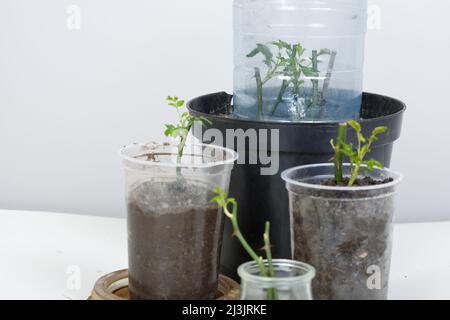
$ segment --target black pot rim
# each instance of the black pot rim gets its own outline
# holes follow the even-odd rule
[[[303,126],[331,125],[334,126],[344,121],[307,121],[303,122],[265,121],[261,121],[224,117],[223,115],[211,114],[200,112],[191,108],[191,103],[195,100],[209,95],[203,95],[189,100],[186,106],[189,112],[193,114],[203,115],[215,120],[228,121],[239,123],[244,123],[248,125],[260,125],[277,126],[294,127],[300,124]],[[397,112],[387,115],[368,119],[360,118],[358,121],[363,124],[367,124],[373,122],[397,117],[406,111],[407,107],[405,103],[398,99],[387,96],[382,95],[368,92],[364,92],[363,95],[369,95],[386,98],[396,102],[400,105],[402,105],[402,109]],[[231,100],[232,96],[225,92],[218,92],[212,94],[225,94],[229,95]]]

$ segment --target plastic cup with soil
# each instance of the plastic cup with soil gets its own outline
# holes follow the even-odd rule
[[[360,176],[353,187],[338,186],[334,180],[334,164],[316,164],[289,169],[282,174],[289,192],[292,229],[293,255],[295,260],[305,261],[316,268],[317,274],[313,284],[313,294],[316,299],[344,300],[348,299],[363,300],[378,300],[387,299],[393,232],[393,220],[396,189],[402,178],[400,174],[387,169],[376,169],[372,172],[367,172],[365,176]],[[350,165],[344,165],[344,176],[350,175]]]
[[[237,156],[234,151],[219,147],[206,145],[189,145],[185,148],[181,163],[177,163],[177,145],[151,143],[147,144],[134,144],[123,148],[120,152],[124,162],[125,172],[128,233],[129,279],[130,299],[141,300],[201,300],[214,299],[217,288],[221,242],[223,231],[223,216],[220,208],[210,202],[215,187],[219,186],[225,190],[229,187],[230,174]]]

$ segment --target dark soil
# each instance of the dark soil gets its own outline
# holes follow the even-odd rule
[[[392,178],[388,178],[383,180],[377,180],[370,177],[367,176],[361,179],[357,179],[354,185],[356,187],[372,186],[385,184],[390,183],[394,181]],[[343,182],[338,184],[335,179],[331,178],[330,179],[322,180],[320,184],[323,186],[348,186],[350,179],[349,177],[345,177],[344,179],[343,177]]]
[[[216,294],[221,241],[223,229],[223,219],[218,207],[208,203],[212,197],[210,189],[202,185],[180,179],[172,182],[159,181],[145,182],[132,191],[128,198],[128,235],[129,257],[129,286],[132,299],[143,300],[189,300],[194,299],[198,300],[213,299]]]
[[[375,300],[387,298],[392,241],[394,202],[392,190],[388,187],[387,190],[357,191],[350,193],[335,191],[316,191],[308,193],[292,194],[291,200],[293,224],[294,259],[306,262],[316,267],[317,275],[313,282],[313,294],[315,299],[326,299],[341,300],[345,299],[360,300]],[[373,266],[379,268],[380,286],[375,289],[368,287],[368,280],[372,276],[369,272]],[[384,183],[362,179],[359,183],[380,183]]]

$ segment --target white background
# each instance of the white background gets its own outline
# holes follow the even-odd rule
[[[169,0],[159,1],[137,0],[0,0],[0,208],[54,211],[109,216],[124,216],[123,192],[121,163],[116,154],[117,148],[130,142],[162,139],[162,124],[174,120],[172,110],[165,108],[165,95],[174,94],[188,98],[216,91],[232,91],[232,0]],[[365,91],[390,95],[405,101],[409,107],[401,139],[395,146],[393,168],[403,172],[406,178],[400,191],[397,222],[450,220],[450,86],[448,77],[450,73],[450,0],[373,0],[381,9],[380,29],[373,28],[368,32],[365,77]],[[73,3],[81,8],[81,30],[67,29],[67,7]]]

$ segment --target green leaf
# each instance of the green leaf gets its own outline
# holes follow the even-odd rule
[[[361,133],[361,126],[358,122],[354,120],[351,120],[347,122],[349,126],[351,126],[357,133]]]
[[[219,195],[225,195],[225,193],[222,188],[218,187],[215,187],[213,190],[213,192]]]
[[[257,44],[257,47],[251,52],[246,56],[249,58],[251,58],[255,56],[259,53],[261,53],[264,57],[264,63],[270,68],[272,65],[273,54],[267,46],[262,44]]]
[[[341,151],[347,156],[351,158],[352,156],[353,158],[356,153],[353,149],[353,144],[341,143]]]
[[[274,41],[270,43],[275,46],[279,49],[283,49],[282,48],[281,44],[277,41]]]
[[[213,189],[213,192],[216,193],[216,197],[215,195],[211,200],[211,202],[217,202],[220,206],[225,207],[226,207],[228,199],[227,201],[227,199],[228,195],[219,187],[217,187]]]
[[[209,201],[214,202],[215,202],[222,206],[226,205],[225,204],[225,202],[222,195],[218,195],[214,197]]]
[[[373,135],[370,137],[370,142],[374,142],[379,140],[379,138],[377,136]]]
[[[186,111],[184,111],[181,115],[180,117],[183,119],[189,118],[190,116],[190,114]]]
[[[386,133],[388,130],[388,128],[386,127],[379,127],[375,128],[372,132],[373,137],[374,136],[378,136],[377,135]]]
[[[269,48],[266,46],[262,44],[258,44],[259,49],[262,54],[263,54],[265,58],[264,63],[270,68],[272,65],[272,61],[273,55]]]
[[[368,168],[370,171],[374,171],[376,167],[377,168],[383,169],[384,167],[380,162],[374,159],[371,159],[364,162],[364,163]]]
[[[182,137],[186,137],[190,131],[185,128],[181,127],[179,127],[172,131],[171,137],[172,136],[174,138]]]
[[[292,46],[288,43],[281,40],[280,41],[280,42],[283,48],[284,48],[288,50],[292,50]]]
[[[358,132],[357,135],[358,141],[362,142],[360,143],[365,143],[366,141],[366,139],[361,132]]]
[[[261,53],[265,56],[267,60],[271,60],[273,57],[273,55],[269,48],[265,45],[261,44],[257,44],[258,47]]]
[[[165,125],[166,127],[166,131],[165,129],[164,133],[166,136],[171,136],[174,130],[175,130],[175,126],[168,124],[169,125]]]
[[[312,68],[306,67],[302,67],[302,70],[305,75],[305,76],[310,77],[315,77],[317,76],[317,72]]]
[[[295,51],[300,57],[304,54],[305,50],[305,48],[303,48],[303,46],[299,43],[295,45],[294,44]]]
[[[281,49],[283,48],[288,50],[292,50],[292,49],[291,45],[281,40],[277,41],[271,43]]]
[[[370,146],[371,145],[367,144],[363,146],[361,151],[363,155],[368,154],[366,153],[370,152]]]
[[[388,130],[388,128],[386,127],[376,127],[372,132],[372,134],[369,140],[370,140],[371,143],[379,140],[377,136],[380,134],[386,133]]]
[[[178,100],[178,97],[176,97],[168,96],[167,99],[168,105],[173,107],[178,108],[182,106],[183,106],[184,102],[183,100]],[[181,102],[181,106],[180,104]]]
[[[258,47],[256,48],[248,54],[247,55],[246,57],[249,58],[255,57],[256,55],[260,53],[260,48]]]

